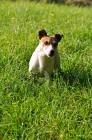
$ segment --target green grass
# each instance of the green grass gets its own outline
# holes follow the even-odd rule
[[[14,3],[10,2],[6,2],[2,1],[4,2],[0,2],[0,58],[0,95],[0,140],[92,140],[92,7],[88,8],[81,8],[69,6],[55,5],[24,2],[24,3],[18,2]],[[38,43],[37,32],[38,30],[43,28],[47,30],[50,35],[52,35],[55,33],[63,33],[64,37],[60,43],[58,47],[60,55],[62,72],[60,77],[55,78],[50,86],[45,83],[43,85],[38,78],[35,82],[30,76],[28,72],[29,60],[34,50]]]

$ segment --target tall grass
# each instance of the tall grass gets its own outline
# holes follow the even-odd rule
[[[81,8],[69,6],[64,6],[52,4],[46,4],[23,2],[25,3],[18,2],[14,3],[10,2],[6,2],[2,1],[4,2],[0,2],[0,50],[1,51],[0,58],[0,72],[1,70],[0,79],[0,139],[3,140],[63,140],[91,140],[92,136],[92,71],[92,13],[92,8]],[[62,71],[60,77],[58,75],[53,81],[51,85],[47,85],[45,82],[42,84],[40,79],[33,80],[29,75],[28,70],[29,60],[34,50],[38,43],[37,31],[40,29],[46,29],[49,34],[52,35],[55,33],[64,33],[64,39],[60,42],[58,47],[60,55],[61,63],[61,67]]]

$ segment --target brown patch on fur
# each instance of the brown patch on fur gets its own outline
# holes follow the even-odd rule
[[[44,37],[39,41],[43,44],[43,47],[49,47],[49,45],[52,45],[53,47],[57,47],[58,43],[58,41],[56,37],[54,36],[49,37],[51,36],[46,36]],[[55,44],[57,45],[54,45]]]
[[[39,39],[40,39],[48,34],[47,33],[43,28],[42,30],[38,31],[38,33]]]

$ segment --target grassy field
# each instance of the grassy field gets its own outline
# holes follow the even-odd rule
[[[81,8],[69,6],[55,5],[24,2],[24,3],[19,2],[15,3],[2,1],[4,2],[0,2],[0,90],[0,140],[92,140],[92,7],[88,8]],[[60,55],[62,72],[61,75],[55,78],[50,86],[45,83],[41,84],[41,79],[37,79],[35,81],[30,77],[28,72],[29,60],[34,50],[38,43],[37,33],[39,29],[46,29],[49,34],[52,35],[55,33],[63,33],[64,37],[60,43],[58,47]]]

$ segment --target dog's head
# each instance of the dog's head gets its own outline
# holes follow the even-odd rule
[[[55,56],[54,55],[55,51],[57,48],[58,44],[63,36],[63,34],[56,34],[53,36],[49,36],[45,30],[40,30],[38,33],[39,38],[41,46],[45,54],[49,57]]]

